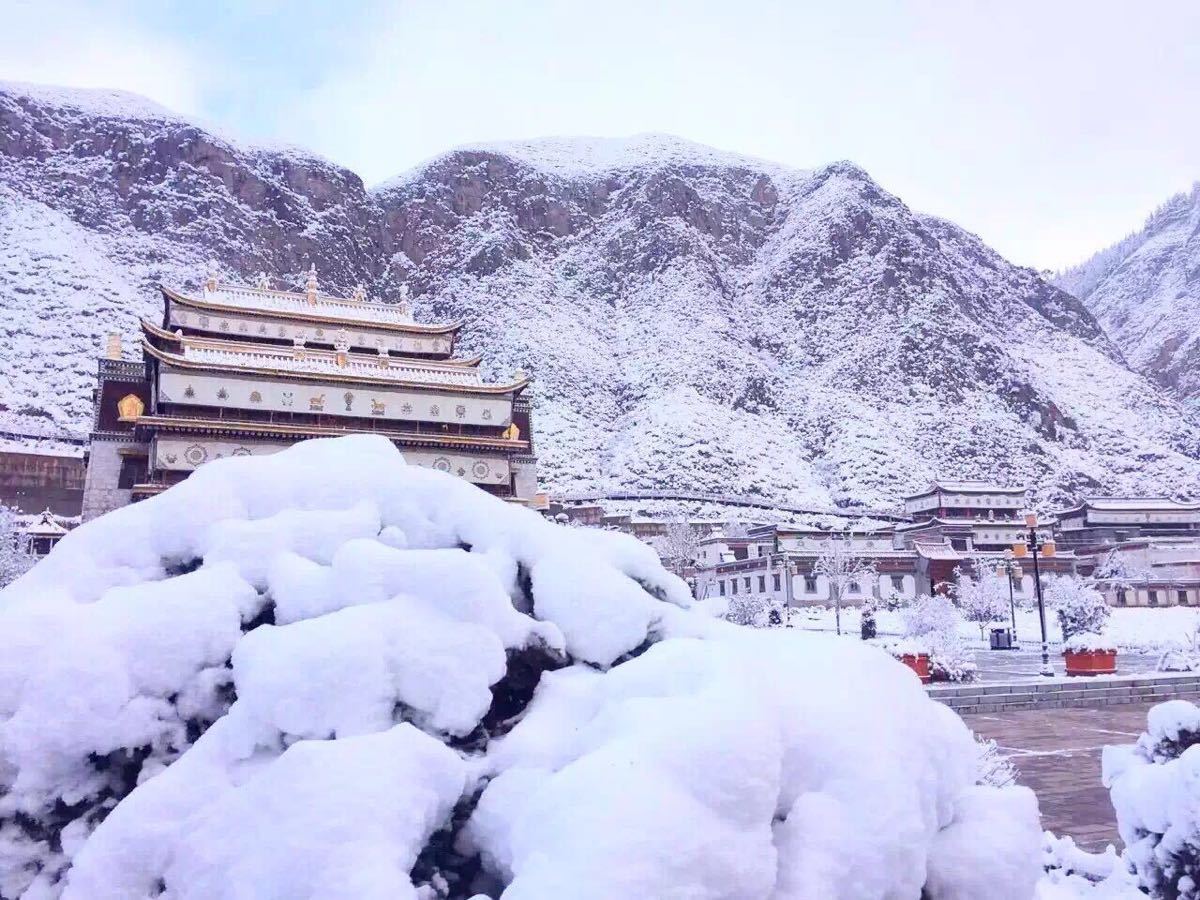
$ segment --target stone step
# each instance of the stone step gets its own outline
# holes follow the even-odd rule
[[[1172,699],[1200,700],[1200,686],[1179,690],[1162,688],[1148,692],[1114,692],[1110,693],[1090,692],[1076,692],[1070,695],[1035,694],[999,694],[977,699],[959,698],[945,702],[951,709],[961,713],[979,713],[1038,708],[1068,708],[1105,706],[1152,701],[1164,701]]]
[[[967,691],[952,693],[930,691],[930,696],[945,703],[966,702],[986,702],[1000,698],[1018,696],[1033,699],[1061,699],[1079,696],[1160,696],[1200,690],[1200,682],[1130,684],[1126,683],[1097,682],[1092,684],[1064,685],[1052,690],[1034,690],[1021,685],[1008,685],[985,691]]]
[[[1086,689],[1124,687],[1169,686],[1182,689],[1193,686],[1200,687],[1200,675],[1189,673],[1181,676],[1161,675],[1146,677],[1100,677],[1096,678],[1080,677],[1069,680],[1059,679],[1043,681],[1001,682],[990,682],[959,685],[935,685],[928,688],[931,695],[941,699],[959,696],[975,696],[1018,691],[1034,693],[1048,693]]]

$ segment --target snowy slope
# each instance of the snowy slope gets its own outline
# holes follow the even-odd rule
[[[1056,284],[1083,300],[1109,333],[1124,349],[1129,362],[1138,370],[1177,392],[1193,410],[1200,409],[1200,183],[1187,192],[1174,196],[1147,219],[1144,228],[1056,278]]]
[[[196,284],[211,263],[242,279],[260,271],[298,273],[313,261],[326,284],[347,291],[359,281],[384,299],[408,284],[421,318],[465,318],[465,351],[482,350],[493,373],[525,368],[536,376],[538,453],[549,487],[680,487],[828,506],[835,502],[887,503],[938,474],[1031,483],[1044,499],[1077,490],[1154,491],[1200,495],[1200,435],[1170,396],[1131,371],[1084,306],[948,222],[914,213],[850,162],[801,171],[652,134],[627,139],[563,138],[457,149],[367,192],[354,174],[300,151],[245,147],[131,99],[0,87],[0,229],[0,296],[8,329],[23,339],[1,346],[0,430],[85,430],[92,357],[103,331],[157,309],[154,280]],[[39,324],[59,378],[29,378],[21,372]]]

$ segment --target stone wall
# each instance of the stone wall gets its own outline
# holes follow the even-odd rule
[[[48,509],[60,516],[76,516],[80,514],[85,480],[85,465],[82,456],[53,455],[12,451],[0,451],[0,503],[17,509],[23,513],[36,514]]]
[[[83,521],[87,521],[112,510],[128,504],[131,499],[131,490],[118,487],[122,462],[121,449],[138,449],[145,451],[147,445],[131,441],[107,440],[94,440],[91,446],[83,493],[82,510]]]

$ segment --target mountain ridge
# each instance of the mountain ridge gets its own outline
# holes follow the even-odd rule
[[[1129,348],[1130,363],[1137,370],[1180,395],[1194,415],[1200,412],[1200,181],[1173,196],[1151,214],[1140,229],[1055,277],[1055,283],[1081,299],[1108,331]]]
[[[1154,491],[1200,497],[1200,434],[1168,394],[1131,371],[1084,303],[999,255],[951,221],[916,213],[849,161],[801,171],[661,136],[516,142],[524,149],[509,156],[490,145],[450,150],[397,179],[366,189],[358,175],[314,155],[242,146],[186,122],[95,116],[16,98],[0,90],[0,331],[10,337],[0,359],[9,375],[0,386],[0,430],[86,429],[95,356],[105,331],[133,332],[137,316],[156,313],[155,282],[194,286],[214,263],[228,277],[249,279],[264,270],[294,287],[309,264],[317,265],[323,285],[347,293],[359,282],[385,300],[408,286],[420,317],[464,319],[463,351],[482,351],[493,375],[523,368],[535,375],[538,456],[550,487],[697,487],[819,505],[888,503],[939,474],[1031,483],[1044,501],[1082,490]],[[563,154],[580,142],[595,149],[577,168]]]

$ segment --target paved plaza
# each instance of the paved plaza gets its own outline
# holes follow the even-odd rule
[[[1060,835],[1069,834],[1086,850],[1100,851],[1110,842],[1121,848],[1109,795],[1100,782],[1101,752],[1104,745],[1130,743],[1144,730],[1147,712],[1154,703],[1138,703],[1098,708],[1037,709],[963,715],[964,721],[980,735],[994,739],[1018,769],[1020,783],[1032,788],[1038,797],[1044,828]]]
[[[978,680],[986,682],[1019,682],[1036,681],[1041,677],[1040,672],[1042,663],[1040,645],[1031,645],[1023,643],[1018,650],[976,650],[975,661],[978,668]],[[1117,674],[1128,675],[1154,672],[1159,661],[1159,654],[1123,652],[1118,655]],[[1056,675],[1065,676],[1064,662],[1061,645],[1051,645],[1049,649],[1049,661]]]

